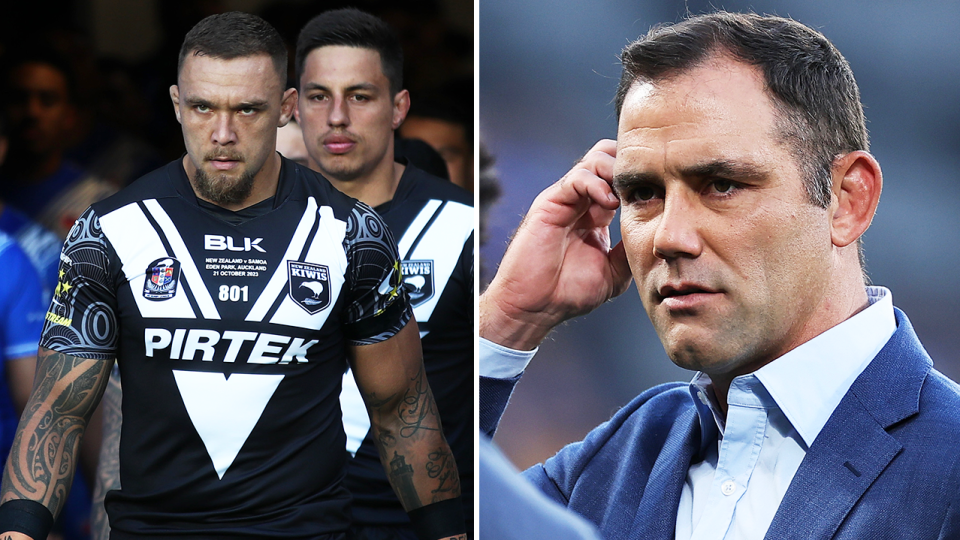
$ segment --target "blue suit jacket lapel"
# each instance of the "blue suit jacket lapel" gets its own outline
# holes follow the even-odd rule
[[[682,490],[691,461],[701,445],[701,436],[700,421],[695,408],[691,406],[675,420],[673,427],[674,436],[668,438],[659,457],[652,468],[647,482],[647,486],[636,512],[634,525],[628,537],[633,540],[674,540],[678,506]]]
[[[920,389],[932,365],[905,315],[895,309],[898,328],[886,345],[854,383],[808,451],[786,493],[766,535],[767,539],[806,538],[832,538],[843,520],[869,487],[902,449],[901,444],[885,430],[917,413]]]

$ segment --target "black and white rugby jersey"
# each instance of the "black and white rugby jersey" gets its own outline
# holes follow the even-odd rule
[[[473,424],[474,339],[473,326],[473,237],[475,219],[471,193],[407,164],[393,199],[376,208],[398,240],[405,288],[409,294],[420,331],[426,372],[439,409],[444,432],[456,460],[461,479],[465,515],[468,521],[468,530],[472,530],[473,460],[474,429]],[[401,525],[410,523],[386,479],[370,430],[370,424],[352,376],[348,373],[344,380],[344,390],[341,396],[349,452],[354,455],[349,464],[346,484],[354,495],[353,514],[355,523],[372,525]]]
[[[123,420],[120,454],[121,490],[108,493],[106,501],[114,539],[141,536],[213,537],[314,538],[320,533],[346,530],[349,495],[342,485],[345,441],[338,400],[348,344],[370,344],[390,338],[403,327],[412,315],[408,298],[398,279],[400,266],[394,240],[380,217],[368,207],[339,193],[322,176],[283,158],[277,194],[260,214],[233,225],[199,205],[179,159],[144,177],[120,193],[92,206],[74,226],[64,246],[59,282],[40,345],[82,358],[118,359],[123,385]]]

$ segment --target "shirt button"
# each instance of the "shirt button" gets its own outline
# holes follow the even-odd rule
[[[736,483],[732,480],[728,480],[721,485],[721,491],[725,496],[729,496],[735,493],[736,489]]]

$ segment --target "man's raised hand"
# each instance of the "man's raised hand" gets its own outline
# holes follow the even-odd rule
[[[494,279],[480,299],[480,335],[498,344],[521,350],[529,350],[539,345],[553,327],[566,320],[591,311],[609,299],[624,292],[632,278],[622,243],[610,248],[609,226],[620,204],[611,187],[617,141],[601,140],[562,178],[538,195],[510,243]]]

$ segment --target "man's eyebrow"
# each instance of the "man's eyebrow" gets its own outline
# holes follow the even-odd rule
[[[768,176],[768,172],[764,169],[753,164],[741,161],[723,160],[718,160],[710,162],[696,165],[682,169],[680,172],[683,177],[695,177],[699,178],[710,177],[717,177],[733,179],[755,179],[759,180]]]
[[[627,189],[634,185],[663,184],[662,177],[658,174],[647,172],[624,172],[614,176],[612,184],[615,193],[619,195],[622,191]]]
[[[254,100],[242,102],[235,107],[235,109],[244,109],[248,108],[257,109],[263,109],[269,107],[269,102],[265,100]]]
[[[378,90],[375,84],[369,83],[359,83],[347,87],[344,91],[348,92],[361,90],[370,91]],[[304,91],[315,90],[329,92],[330,88],[318,83],[308,82],[303,85]]]
[[[346,88],[347,92],[360,90],[369,91],[376,91],[378,87],[374,84],[370,83],[357,83],[359,84],[352,85]]]
[[[190,106],[204,106],[209,108],[213,108],[212,103],[204,99],[195,97],[189,97],[184,98],[184,103]]]
[[[314,90],[327,91],[329,90],[326,86],[313,82],[308,82],[303,85],[303,91]]]

